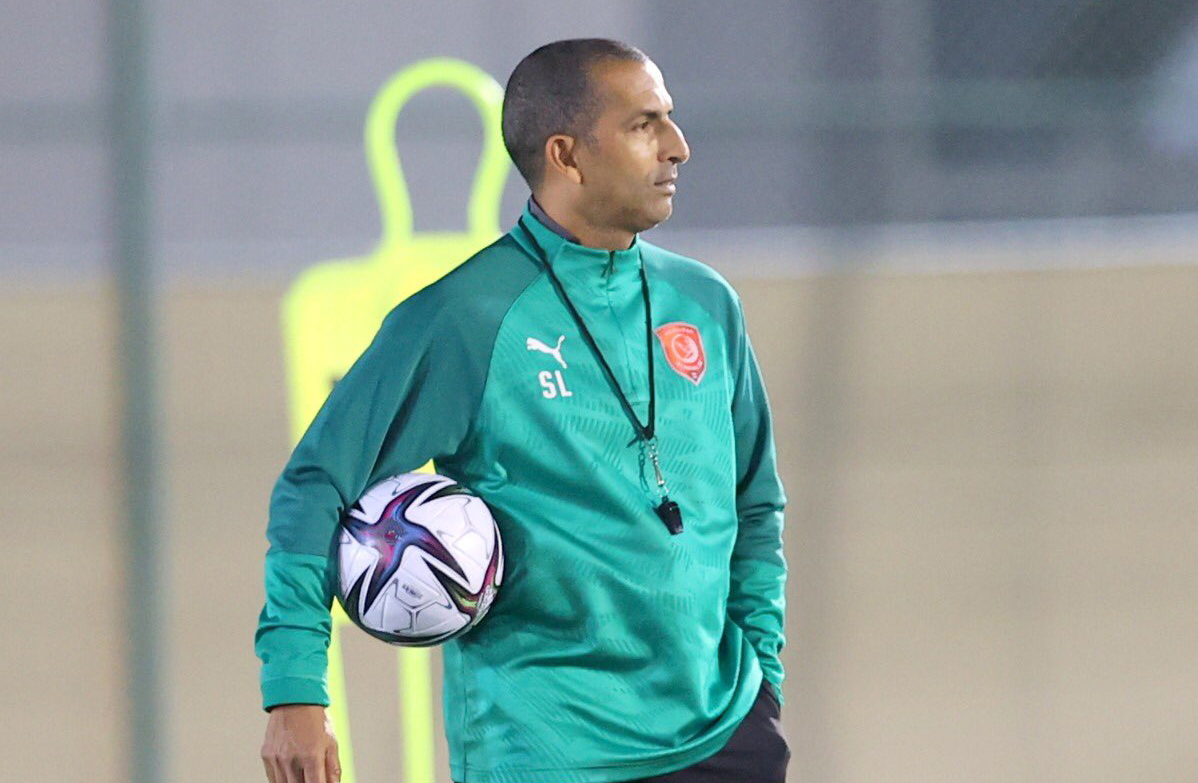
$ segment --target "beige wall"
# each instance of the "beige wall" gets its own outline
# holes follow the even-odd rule
[[[752,280],[739,284],[776,413],[778,446],[790,496],[786,547],[791,566],[786,724],[796,753],[795,780],[844,783],[1182,781],[1198,780],[1198,525],[1198,267],[1073,272]],[[90,290],[0,289],[0,536],[0,581],[5,599],[0,660],[0,752],[14,781],[124,780],[122,636],[111,362],[114,328],[106,295]],[[257,752],[262,730],[250,637],[261,598],[260,567],[268,490],[288,451],[275,291],[214,286],[172,290],[163,302],[161,347],[171,572],[169,646],[173,781],[261,781]],[[360,781],[394,780],[395,709],[350,674]],[[348,646],[350,666],[393,669],[391,651],[360,634]]]

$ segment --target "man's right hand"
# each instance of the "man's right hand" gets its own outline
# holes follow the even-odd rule
[[[325,708],[319,705],[294,704],[277,706],[271,709],[261,754],[269,783],[339,783],[341,774],[338,756],[338,749],[331,722],[327,716]]]

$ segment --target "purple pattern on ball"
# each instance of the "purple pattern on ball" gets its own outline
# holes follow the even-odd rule
[[[426,552],[466,579],[465,575],[455,558],[427,528],[406,518],[406,510],[423,492],[436,485],[436,482],[427,482],[411,487],[398,495],[388,503],[376,524],[362,521],[348,515],[344,519],[343,523],[348,532],[360,543],[373,549],[379,554],[378,563],[367,587],[363,608],[367,609],[372,605],[387,582],[396,572],[408,547],[413,546]],[[435,568],[433,574],[440,576]]]

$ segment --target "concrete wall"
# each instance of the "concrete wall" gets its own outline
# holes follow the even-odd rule
[[[1198,487],[1198,268],[1187,267],[1063,272],[747,279],[739,283],[777,418],[778,447],[790,497],[786,547],[791,566],[786,724],[796,756],[792,779],[812,782],[1179,783],[1197,778],[1198,650]],[[112,298],[93,288],[0,288],[0,582],[4,596],[0,664],[0,752],[14,781],[125,780],[123,638],[114,415]],[[264,780],[257,755],[262,733],[251,636],[261,598],[260,572],[268,491],[288,452],[277,314],[281,289],[217,284],[172,288],[163,297],[161,352],[171,568],[169,673],[174,782]],[[359,780],[395,780],[395,706],[350,672]],[[349,636],[349,666],[393,671],[393,653],[364,635]]]

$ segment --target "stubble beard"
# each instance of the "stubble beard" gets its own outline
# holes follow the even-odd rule
[[[655,204],[643,204],[636,207],[625,207],[617,217],[621,226],[635,234],[654,228],[669,219],[672,214],[672,198],[660,207]]]

